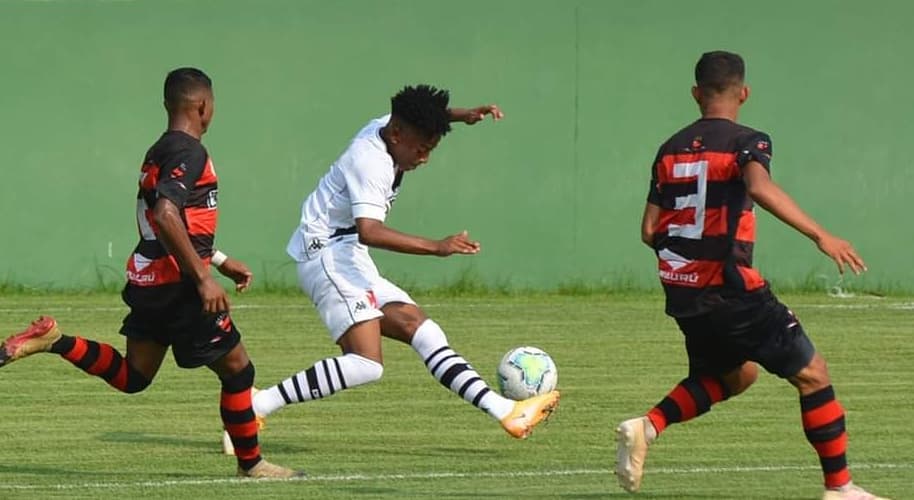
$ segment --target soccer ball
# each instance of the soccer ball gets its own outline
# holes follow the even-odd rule
[[[507,352],[498,365],[497,370],[498,383],[500,391],[505,397],[515,400],[521,400],[550,392],[555,389],[557,382],[557,368],[552,358],[544,351],[535,347],[526,346],[515,348]]]

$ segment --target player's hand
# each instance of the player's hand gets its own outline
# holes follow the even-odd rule
[[[229,301],[226,293],[223,287],[211,276],[207,275],[197,286],[199,294],[203,303],[203,312],[210,314],[215,314],[229,311]]]
[[[862,272],[867,270],[865,263],[853,247],[850,242],[826,233],[817,240],[818,248],[836,262],[839,272],[844,274],[845,265],[858,275]]]
[[[479,242],[470,240],[468,236],[468,232],[465,230],[460,233],[450,236],[439,241],[437,246],[436,255],[444,257],[454,254],[475,254],[479,252],[481,248]]]
[[[497,121],[503,118],[504,114],[497,105],[493,104],[482,106],[474,108],[467,109],[465,114],[459,120],[468,125],[472,125],[484,119],[486,115],[490,115]]]
[[[216,269],[223,275],[231,279],[235,284],[236,292],[244,292],[250,285],[253,279],[253,275],[249,268],[241,261],[229,257]]]

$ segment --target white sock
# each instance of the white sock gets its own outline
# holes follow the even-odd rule
[[[258,392],[253,399],[253,410],[259,416],[266,416],[287,405],[323,398],[345,389],[379,380],[383,373],[383,366],[375,361],[350,353],[339,357],[327,358],[316,363],[311,367],[284,380],[278,384]]]
[[[432,375],[443,385],[470,403],[486,412],[497,420],[503,419],[513,410],[515,402],[505,398],[491,390],[469,363],[449,347],[446,336],[438,324],[429,319],[421,324],[412,339],[411,345],[421,358]]]

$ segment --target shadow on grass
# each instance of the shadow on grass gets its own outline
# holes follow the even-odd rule
[[[207,451],[221,453],[221,434],[214,434],[213,439],[191,439],[166,435],[150,434],[139,432],[118,431],[99,434],[99,440],[104,442],[161,445],[197,449],[205,452]],[[279,443],[270,441],[266,451],[270,453],[308,453],[313,451],[309,448],[290,443]]]

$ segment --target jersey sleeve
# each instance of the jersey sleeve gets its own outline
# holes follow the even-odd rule
[[[388,195],[391,188],[393,166],[376,155],[362,153],[353,156],[348,167],[344,169],[344,175],[351,202],[351,209],[353,218],[366,218],[384,221],[387,214]]]
[[[770,171],[770,164],[772,153],[772,145],[770,136],[762,132],[756,132],[746,137],[740,145],[737,160],[738,166],[742,169],[745,165],[751,161],[755,161],[763,165],[766,170]]]
[[[647,202],[652,204],[659,205],[661,204],[661,196],[659,188],[659,181],[657,175],[657,166],[660,160],[661,152],[659,149],[651,165],[651,178],[647,198]]]
[[[180,149],[171,154],[166,156],[160,165],[159,178],[156,186],[157,196],[168,199],[178,206],[183,208],[193,187],[202,175],[206,165],[207,155],[205,149],[201,147]]]

